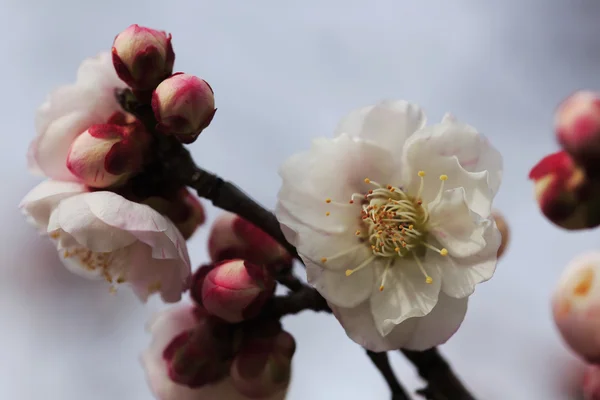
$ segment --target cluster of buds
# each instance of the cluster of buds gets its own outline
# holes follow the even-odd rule
[[[198,390],[225,381],[230,382],[238,393],[250,399],[271,399],[274,394],[286,390],[290,378],[291,360],[295,350],[295,342],[290,334],[283,331],[279,321],[261,313],[267,302],[274,294],[275,281],[268,267],[278,259],[286,263],[292,262],[289,254],[284,254],[265,233],[240,218],[227,214],[217,220],[211,233],[211,264],[200,267],[193,276],[191,288],[193,323],[180,332],[172,336],[162,352],[162,357],[168,378],[175,384]],[[253,260],[229,257],[235,255],[249,254]],[[217,248],[228,248],[220,252]]]
[[[119,77],[130,86],[138,99],[143,102],[151,102],[154,115],[158,123],[157,129],[164,134],[173,135],[183,143],[192,143],[210,123],[216,111],[213,90],[207,82],[195,76],[183,73],[173,73],[175,55],[171,43],[171,35],[164,32],[139,26],[134,24],[116,36],[112,49],[113,64]]]
[[[580,229],[593,228],[600,224],[600,94],[586,91],[576,93],[563,102],[556,112],[556,136],[564,150],[543,158],[530,172],[530,179],[534,180],[537,200],[544,215],[552,222],[566,229]]]

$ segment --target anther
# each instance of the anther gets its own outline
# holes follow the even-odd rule
[[[328,197],[325,201],[327,202],[325,203],[329,203],[327,204],[331,203],[332,200],[329,198]]]
[[[325,216],[326,214],[326,216],[330,216],[330,212],[326,212]]]
[[[442,181],[446,181],[448,178],[448,176],[444,174],[442,175],[441,175],[439,179]]]
[[[364,182],[368,184],[372,181],[368,178],[365,178],[364,181]]]
[[[425,175],[425,171],[422,171],[422,170],[418,172],[418,176],[420,177],[424,177]]]
[[[324,263],[328,262],[327,261],[327,259],[328,258],[325,257],[321,258],[321,262]]]
[[[445,256],[449,255],[448,254],[448,250],[446,248],[442,248],[440,251],[440,255]]]

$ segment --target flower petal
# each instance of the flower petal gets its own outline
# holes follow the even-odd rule
[[[440,293],[437,304],[429,314],[421,318],[416,319],[416,326],[410,339],[404,344],[403,349],[422,351],[446,343],[456,332],[462,323],[466,314],[468,302],[468,298],[458,299],[446,296],[444,293]]]
[[[398,101],[387,100],[379,103],[374,106],[362,108],[354,111],[342,119],[336,130],[336,136],[346,133],[351,136],[360,138],[374,143],[383,148],[392,152],[400,152],[407,138],[425,125],[426,118],[420,107],[402,100]]]
[[[391,175],[393,162],[391,153],[371,143],[343,134],[333,139],[327,139],[323,138],[314,140],[310,150],[293,156],[284,162],[279,172],[285,186],[296,189],[300,193],[305,193],[323,201],[327,198],[344,204],[350,200],[353,193],[364,193],[372,188],[364,180],[368,177],[375,180],[386,182]],[[298,214],[298,210],[287,209],[296,217],[303,221],[304,216]],[[278,199],[285,201],[292,200],[281,194]]]
[[[345,330],[347,335],[355,342],[361,346],[371,351],[380,352],[400,349],[412,338],[413,332],[417,324],[418,318],[410,318],[398,325],[386,336],[382,336],[376,328],[368,300],[354,308],[344,308],[329,304],[334,314]]]
[[[459,298],[463,298],[471,295],[475,289],[475,285],[488,280],[492,277],[495,271],[497,262],[497,252],[502,240],[501,234],[492,218],[490,218],[482,238],[486,244],[484,249],[477,253],[469,257],[457,259],[450,256],[447,263],[444,263],[445,259],[440,261],[440,266],[443,272],[442,291],[450,297]]]
[[[370,266],[365,267],[347,277],[344,271],[332,271],[312,262],[306,261],[306,266],[308,282],[315,287],[326,300],[337,306],[352,308],[363,302],[370,296],[373,289],[374,272],[374,268]]]
[[[495,194],[490,185],[490,174],[499,172],[483,170],[475,172],[470,172],[461,166],[461,162],[457,155],[448,152],[450,144],[441,145],[440,141],[445,140],[441,143],[454,143],[456,149],[461,148],[460,135],[457,140],[453,140],[451,134],[455,131],[446,129],[445,125],[441,124],[422,129],[416,133],[406,142],[403,153],[404,167],[401,171],[404,182],[410,182],[409,188],[416,193],[422,180],[418,175],[419,171],[426,171],[422,198],[425,203],[429,203],[436,198],[440,185],[438,178],[442,175],[449,177],[444,184],[444,189],[451,189],[461,187],[465,189],[467,201],[469,208],[486,219],[491,211],[491,203]]]
[[[19,206],[23,212],[33,224],[37,226],[42,232],[46,232],[51,213],[57,207],[61,200],[87,191],[86,186],[77,183],[47,180],[38,185],[33,189],[24,197]]]
[[[433,308],[437,302],[441,286],[441,272],[436,264],[428,264],[424,266],[427,273],[432,279],[432,283],[427,284],[424,276],[417,264],[414,260],[407,259],[396,262],[389,270],[386,277],[384,290],[379,291],[380,281],[375,281],[375,288],[370,300],[371,309],[377,329],[382,336],[386,336],[398,325],[409,318],[426,316]],[[376,276],[383,277],[384,267],[379,266],[376,271]]]
[[[466,257],[474,255],[484,249],[486,245],[483,235],[489,223],[489,219],[483,219],[469,209],[464,188],[460,187],[458,188],[444,191],[437,200],[429,204],[428,209],[430,216],[431,233],[448,251],[451,256],[458,257]]]

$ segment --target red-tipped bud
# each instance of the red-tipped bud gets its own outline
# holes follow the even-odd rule
[[[497,227],[500,232],[502,236],[502,241],[498,249],[497,254],[497,258],[502,257],[508,245],[510,238],[510,231],[507,222],[503,215],[499,211],[495,210],[491,213],[496,223]]]
[[[208,247],[209,254],[213,262],[218,262],[223,260],[237,258],[244,259],[256,264],[262,265],[266,265],[269,270],[274,271],[291,267],[293,259],[289,253],[278,243],[272,238],[264,232],[249,222],[234,214],[228,213],[222,213],[215,221],[213,225],[209,236]]]
[[[245,341],[233,362],[230,373],[233,384],[239,392],[248,397],[258,399],[268,397],[285,390],[289,383],[291,372],[291,360],[295,350],[295,342],[292,336],[286,332],[281,332],[277,337],[267,339],[253,338]]]
[[[255,317],[260,311],[265,302],[272,296],[275,286],[275,282],[265,267],[256,265],[243,260],[229,260],[216,265],[205,277],[202,289],[202,303],[208,312],[231,323],[236,323]]]
[[[600,93],[588,91],[580,91],[567,98],[559,107],[556,113],[555,119],[557,137],[560,143],[563,147],[576,161],[587,169],[600,170],[600,163]]]
[[[72,142],[67,159],[67,168],[79,179],[88,186],[96,188],[104,188],[124,183],[130,176],[140,171],[143,163],[143,159],[149,143],[149,138],[139,123],[135,122],[130,124],[120,125],[110,123],[94,125],[80,135]]]
[[[548,156],[541,160],[531,171],[529,176],[535,183],[535,189],[537,200],[543,213],[549,220],[557,225],[566,229],[581,229],[594,227],[600,224],[600,214],[598,210],[598,201],[599,197],[598,190],[589,182],[583,169],[577,165],[566,152],[562,151]]]
[[[113,64],[118,75],[121,79],[135,90],[144,91],[151,91],[163,80],[172,74],[175,57],[171,42],[171,34],[133,24],[115,37],[112,49]]]
[[[216,111],[213,91],[209,84],[205,81],[192,75],[181,73],[177,73],[162,82],[155,90],[152,96],[152,108],[158,124],[157,129],[164,133],[175,135],[182,143],[192,143],[198,136],[211,122]]]
[[[197,309],[200,314],[198,325],[194,328],[184,332],[175,337],[165,349],[163,353],[163,358],[167,364],[168,374],[172,381],[190,387],[195,388],[219,381],[226,376],[230,367],[230,361],[234,353],[232,332],[227,325],[207,315],[202,309]]]
[[[168,199],[163,197],[152,197],[142,201],[160,213],[168,217],[176,226],[187,241],[195,232],[199,226],[203,224],[205,220],[205,215],[203,207],[199,200],[191,193],[187,189],[183,188],[172,197]]]

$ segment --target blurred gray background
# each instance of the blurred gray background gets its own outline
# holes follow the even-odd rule
[[[496,204],[506,215],[513,232],[511,247],[492,281],[478,287],[462,330],[442,349],[480,400],[572,400],[582,366],[563,346],[550,318],[549,297],[562,268],[575,254],[598,247],[598,233],[567,233],[551,226],[538,212],[526,174],[540,157],[556,149],[552,132],[552,112],[561,99],[576,89],[600,87],[600,4],[593,0],[393,0],[217,1],[195,0],[144,1],[0,0],[1,61],[0,130],[3,136],[0,249],[3,262],[0,268],[0,400],[139,400],[151,398],[137,357],[149,340],[144,330],[145,320],[162,305],[155,301],[143,307],[125,288],[111,297],[106,286],[71,276],[59,264],[53,247],[26,224],[16,208],[22,196],[38,182],[26,172],[25,153],[33,131],[33,114],[52,88],[73,81],[80,60],[110,48],[114,36],[133,22],[173,33],[177,70],[199,75],[213,85],[219,110],[212,125],[191,148],[200,164],[234,181],[270,208],[274,205],[279,183],[276,167],[293,152],[307,148],[312,137],[331,134],[339,118],[351,109],[387,98],[406,98],[422,105],[434,121],[449,111],[485,132],[505,155],[505,181]],[[332,317],[307,313],[284,321],[299,343],[289,399],[389,399],[386,386],[361,349],[350,341]],[[412,368],[394,353],[393,364],[406,386],[412,390],[420,385]],[[206,260],[206,226],[189,243],[195,265]]]

